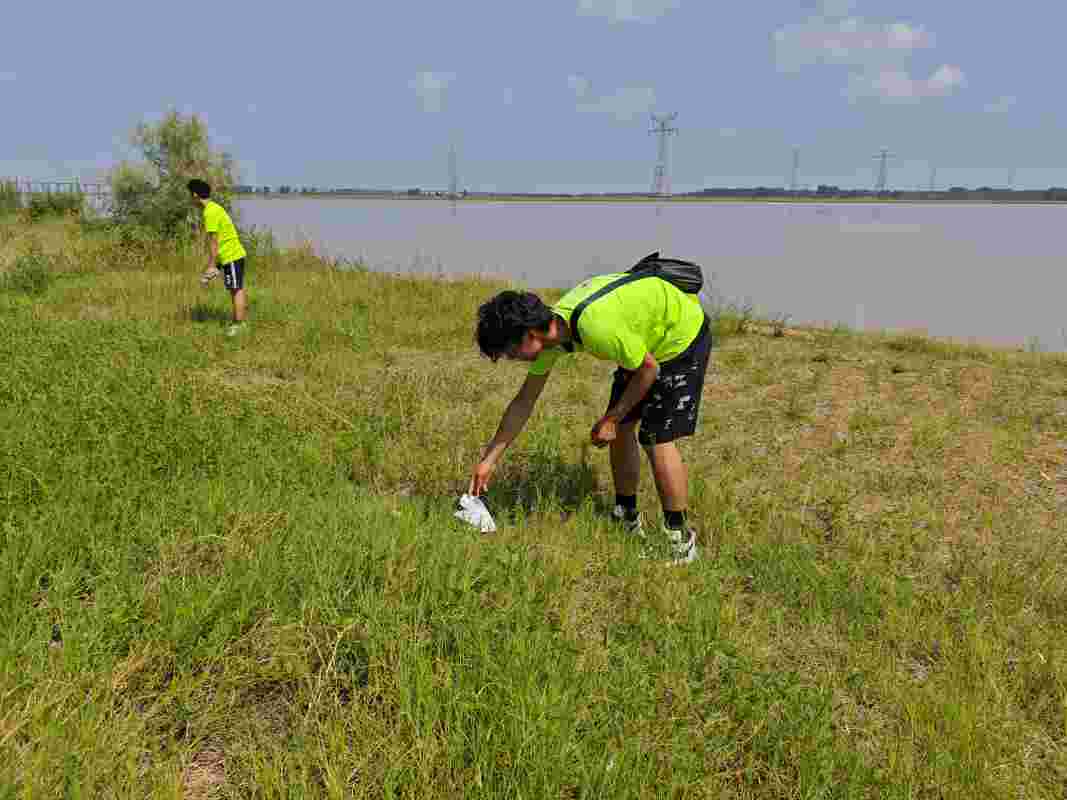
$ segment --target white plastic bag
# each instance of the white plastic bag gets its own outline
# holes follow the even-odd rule
[[[455,513],[456,517],[472,525],[484,533],[496,532],[496,525],[488,509],[479,497],[463,494],[459,500],[460,510]]]

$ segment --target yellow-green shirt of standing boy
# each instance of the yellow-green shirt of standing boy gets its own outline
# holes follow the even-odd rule
[[[222,206],[211,200],[207,200],[203,209],[203,215],[204,229],[207,233],[216,235],[218,239],[218,263],[225,265],[246,257],[246,251],[241,243],[236,229],[229,215]]]

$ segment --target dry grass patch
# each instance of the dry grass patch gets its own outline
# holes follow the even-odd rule
[[[181,784],[183,795],[187,800],[210,800],[221,796],[227,787],[225,752],[219,747],[210,745],[195,753],[182,771]]]

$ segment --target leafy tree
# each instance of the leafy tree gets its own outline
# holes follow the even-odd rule
[[[116,222],[143,226],[165,236],[171,237],[191,233],[194,215],[187,186],[187,181],[194,177],[205,179],[212,187],[212,199],[230,208],[236,182],[234,162],[230,154],[216,149],[211,145],[205,123],[195,114],[185,116],[172,109],[157,123],[140,123],[131,135],[131,144],[143,155],[143,161],[133,163],[125,161],[116,166],[109,176],[112,192],[112,211]]]

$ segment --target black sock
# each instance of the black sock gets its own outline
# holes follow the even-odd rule
[[[685,520],[686,514],[685,510],[679,511],[664,510],[664,514],[666,527],[672,530],[682,530],[685,526]]]
[[[616,505],[621,506],[624,510],[624,514],[627,520],[634,520],[637,516],[637,498],[636,494],[632,495],[626,495],[616,494]]]

